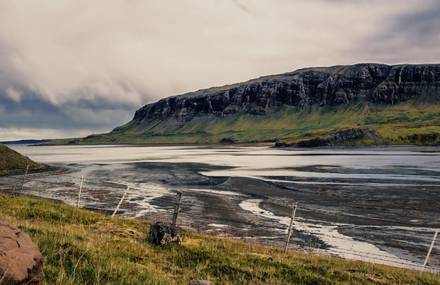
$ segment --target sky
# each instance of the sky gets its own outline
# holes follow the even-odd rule
[[[402,63],[440,63],[440,1],[436,0],[175,0],[44,0],[34,1],[0,0],[0,140],[56,138],[81,136],[108,131],[131,120],[136,110],[144,105],[165,97],[205,88],[238,82],[265,75],[287,72],[303,67],[374,62],[393,64]]]

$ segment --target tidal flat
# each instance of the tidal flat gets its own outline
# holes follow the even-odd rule
[[[0,184],[2,191],[17,192],[60,200],[76,206],[82,175],[84,179],[80,207],[111,213],[129,185],[128,195],[117,214],[152,221],[171,219],[176,191],[183,192],[179,225],[214,234],[255,241],[276,246],[283,246],[290,219],[291,204],[299,203],[290,248],[315,251],[321,253],[403,267],[417,268],[422,264],[435,230],[440,228],[440,147],[347,148],[331,149],[277,149],[261,146],[109,146],[13,146],[16,150],[36,161],[55,166],[58,170],[28,175],[21,191],[22,176],[1,177]],[[429,265],[434,268],[440,267],[440,247],[438,242],[433,251]]]

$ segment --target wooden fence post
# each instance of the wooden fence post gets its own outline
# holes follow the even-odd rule
[[[293,225],[296,214],[297,206],[297,204],[294,204],[292,208],[291,215],[291,219],[290,224],[288,230],[287,236],[286,243],[284,251],[287,252],[289,243],[290,241],[293,228]]]
[[[25,174],[24,172],[22,184],[21,191],[25,190],[24,189],[25,180],[29,170],[29,164],[27,164]]]
[[[439,232],[439,230],[436,230],[434,234],[434,236],[429,249],[427,255],[423,264],[423,266],[422,271],[423,271],[428,263],[430,256],[436,240]]]
[[[80,203],[82,188],[83,187],[84,175],[82,175],[81,178],[80,186],[79,188],[78,199],[77,204],[77,208],[80,208]]]
[[[127,188],[125,192],[124,191],[123,195],[114,211],[111,217],[113,218],[115,216],[119,209],[122,203],[126,196],[128,191],[129,191],[130,187],[128,185]]]
[[[172,222],[172,226],[176,227],[178,214],[179,214],[181,201],[182,193],[183,192],[177,191],[176,201],[174,210]]]

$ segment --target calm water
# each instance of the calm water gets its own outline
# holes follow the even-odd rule
[[[13,148],[37,161],[47,163],[78,163],[87,165],[94,164],[113,164],[137,162],[197,163],[231,167],[231,169],[208,172],[205,175],[226,176],[249,176],[256,177],[275,176],[279,177],[290,176],[307,178],[316,177],[344,178],[363,179],[395,179],[400,180],[440,182],[440,148],[393,148],[333,150],[281,150],[263,147],[230,147],[226,148],[196,147],[141,147],[119,146],[45,146],[41,147],[21,146],[13,146]],[[313,168],[304,170],[304,168],[318,166],[321,170]],[[422,173],[425,169],[430,173]]]
[[[174,193],[178,189],[184,193],[181,224],[205,231],[258,240],[263,242],[281,244],[284,239],[286,228],[289,223],[290,204],[299,203],[298,214],[292,246],[310,248],[349,258],[367,260],[400,266],[416,267],[422,262],[434,230],[440,227],[440,148],[390,148],[295,150],[287,150],[264,147],[194,147],[70,146],[46,146],[42,147],[12,146],[18,151],[37,161],[61,167],[64,171],[45,175],[39,174],[31,175],[25,186],[28,193],[62,200],[75,205],[81,175],[86,178],[81,206],[108,211],[112,210],[127,186],[131,186],[127,200],[120,211],[123,215],[155,220],[167,218],[173,205]],[[430,265],[435,267],[440,264],[440,247],[435,247]]]

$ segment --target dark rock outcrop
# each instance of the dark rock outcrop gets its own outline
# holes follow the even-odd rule
[[[414,134],[406,136],[401,136],[400,139],[405,142],[416,145],[440,145],[440,134],[438,133],[423,133],[419,134]]]
[[[333,106],[352,103],[360,101],[381,104],[394,104],[414,98],[420,98],[440,101],[440,65],[398,65],[392,66],[381,64],[358,64],[349,66],[337,66],[322,68],[307,68],[284,74],[264,77],[242,83],[196,91],[178,96],[169,97],[143,107],[136,112],[133,121],[125,127],[140,125],[146,122],[173,118],[181,122],[190,120],[195,117],[208,115],[221,116],[242,112],[253,114],[265,114],[285,105],[305,109],[315,106]]]
[[[149,234],[149,241],[154,244],[159,245],[176,244],[180,244],[181,242],[181,237],[178,229],[175,227],[162,222],[156,222],[155,224],[151,226]]]
[[[374,140],[376,137],[374,130],[367,128],[352,128],[354,129],[343,130],[337,131],[333,133],[320,137],[311,139],[307,139],[294,143],[290,144],[281,142],[277,142],[274,147],[300,147],[309,148],[313,147],[334,146],[345,145],[352,144],[364,139],[370,139]]]
[[[0,223],[0,284],[28,284],[35,285],[40,284],[40,278],[43,262],[42,256],[37,246],[32,241],[28,235],[17,228],[6,224]]]
[[[238,143],[237,139],[236,139],[232,137],[227,137],[220,140],[221,145],[222,144],[234,144]]]

